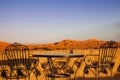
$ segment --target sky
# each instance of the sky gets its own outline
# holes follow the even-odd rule
[[[120,43],[120,0],[0,0],[0,41],[3,41],[11,43],[15,42],[26,43],[48,43],[57,42],[65,39],[78,40],[85,40],[93,38],[101,40],[112,40],[119,41]]]

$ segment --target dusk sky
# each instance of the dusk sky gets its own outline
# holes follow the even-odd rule
[[[112,40],[119,41],[120,43],[120,0],[0,0],[0,41],[3,41],[11,43],[15,42],[26,43],[50,43],[60,41],[65,39],[78,40],[85,40],[89,39],[94,38],[101,40]]]

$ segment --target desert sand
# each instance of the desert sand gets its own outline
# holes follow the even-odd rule
[[[119,48],[116,55],[114,59],[115,64],[112,71],[113,72],[113,76],[114,80],[120,80],[120,72],[118,71],[117,70],[120,64],[120,56],[119,58],[120,54],[120,48]],[[48,51],[36,50],[32,50],[31,53],[31,55],[35,53],[45,53],[43,54],[50,53],[48,54],[55,53],[67,53],[65,54],[69,53],[70,50],[60,50]],[[81,54],[81,53],[85,55],[92,54],[97,54],[98,52],[98,50],[96,49],[88,50],[82,49],[80,50],[72,50],[75,52],[72,54],[76,53],[77,54]],[[40,71],[41,73],[41,74],[38,78],[38,80],[45,80],[45,77],[43,73],[43,69],[41,67],[41,63],[48,61],[45,59],[47,58],[39,58],[39,63],[37,67]],[[85,66],[84,62],[82,62],[81,66],[80,66],[76,76],[77,76],[77,80],[83,80],[83,70]],[[86,75],[85,80],[95,80],[94,75],[90,73]],[[99,79],[104,80],[109,80],[110,79],[108,74],[101,73],[101,78]],[[35,75],[33,74],[31,74],[31,80],[35,80]],[[74,61],[76,59],[71,59],[70,63],[71,61],[71,65],[73,60]],[[0,77],[0,80],[4,80],[5,79]],[[63,79],[56,79],[59,80],[65,80]]]
[[[69,49],[63,49],[65,48],[61,49],[54,50],[56,49],[54,49],[55,45],[62,47],[63,46],[66,44],[70,45],[68,44],[72,42],[70,41],[66,40],[68,41],[57,42],[59,43],[54,43],[54,45],[52,44],[48,45],[44,44],[46,45],[42,45],[43,46],[47,47],[46,46],[48,47],[46,48],[52,47],[52,49],[48,50],[50,49],[44,50],[46,49],[42,49],[41,50],[41,45],[39,45],[30,46],[29,44],[29,46],[31,50],[31,57],[32,55],[32,54],[36,53],[40,53],[44,54],[49,53],[49,54],[54,53],[64,53],[68,54],[71,48],[68,47],[70,46],[66,47]],[[120,80],[120,71],[118,71],[118,68],[120,64],[120,48],[119,48],[115,56],[114,60],[115,64],[112,70],[113,74],[113,76],[114,80]],[[75,46],[73,47],[77,49],[73,49],[73,52],[77,54],[81,54],[81,53],[85,55],[92,54],[98,54],[98,49],[87,49],[89,48],[85,49],[87,48],[81,49],[83,48],[79,49],[75,47],[77,45],[73,45]],[[41,73],[41,74],[38,78],[38,80],[45,80],[45,77],[43,73],[43,69],[41,67],[41,63],[45,62],[48,60],[45,58],[39,58],[39,63],[37,67]],[[79,68],[76,77],[77,75],[77,80],[83,80],[83,70],[85,66],[85,64],[83,61],[81,65]],[[8,45],[10,44],[6,43],[5,42],[5,46],[2,42],[2,45],[0,49],[0,60],[2,60],[2,56],[4,53],[4,48]],[[100,77],[101,75],[101,78],[99,79],[104,80],[110,80],[109,76],[108,78],[109,74],[109,73],[107,74],[101,73]],[[90,74],[87,74],[85,80],[95,80],[94,75],[92,73],[88,73]],[[35,75],[33,74],[31,74],[31,80],[35,80]],[[72,65],[72,63],[73,63],[75,59],[71,59],[70,61],[70,65]],[[0,76],[0,80],[5,80],[5,79]],[[75,44],[78,44],[79,41],[76,42],[75,40]],[[59,80],[65,80],[63,79],[56,79]],[[36,49],[36,46],[40,47]],[[83,43],[79,43],[81,44],[85,45]],[[100,44],[102,43],[96,42]],[[1,72],[1,68],[0,66],[0,70]],[[80,47],[79,44],[78,47]],[[88,45],[87,47],[89,47]],[[81,59],[83,59],[82,57]]]

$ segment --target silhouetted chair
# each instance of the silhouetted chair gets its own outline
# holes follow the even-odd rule
[[[109,41],[105,43],[100,46],[99,50],[99,54],[97,55],[88,55],[84,58],[86,65],[84,69],[84,78],[85,76],[85,75],[89,73],[90,70],[95,76],[97,80],[98,79],[99,80],[99,79],[101,72],[104,73],[108,74],[107,70],[108,71],[109,69],[111,80],[112,80],[112,69],[114,65],[113,60],[115,55],[117,51],[118,46],[116,42],[114,41]]]
[[[1,75],[2,75],[7,79],[17,79],[17,80],[21,78],[30,79],[31,72],[32,73],[34,73],[36,77],[37,80],[37,78],[40,74],[40,72],[37,68],[37,66],[39,62],[40,61],[36,58],[34,58],[30,57],[30,52],[29,48],[25,45],[23,45],[18,43],[14,43],[10,45],[5,48],[5,56],[8,62],[8,64],[9,70],[4,71],[3,69],[3,71]]]

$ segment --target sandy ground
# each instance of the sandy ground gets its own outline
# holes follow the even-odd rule
[[[113,76],[114,80],[120,80],[120,72],[117,71],[118,67],[120,64],[120,49],[118,49],[117,53],[114,60],[115,64],[112,71],[113,72]],[[43,54],[50,53],[69,53],[69,50],[60,50],[52,51],[48,51],[34,50],[36,51],[32,51],[31,54],[31,55],[35,53],[45,53]],[[45,80],[45,77],[43,73],[43,69],[41,67],[41,63],[48,61],[44,58],[39,58],[39,62],[40,60],[38,67],[36,67],[40,70],[41,74],[38,78],[38,80]],[[74,50],[74,53],[81,54],[81,53],[85,55],[92,54],[97,54],[98,52],[98,50],[93,50],[95,49],[91,50],[93,49],[89,50]],[[80,66],[76,76],[77,76],[77,79],[75,80],[83,80],[83,70],[85,66],[84,62],[82,62],[81,66]],[[100,80],[110,80],[110,79],[109,76],[108,78],[109,74],[105,75],[107,74],[101,74],[102,78],[101,76]],[[85,80],[94,80],[96,79],[90,77],[94,77],[94,75],[90,73],[87,75],[86,76]],[[32,74],[30,79],[33,80],[35,80],[35,76],[36,75]],[[71,59],[70,64],[71,65],[74,61],[76,59]],[[4,78],[0,77],[0,80],[6,80]],[[2,55],[3,52],[1,50],[0,54]],[[65,80],[63,79],[56,79],[59,80]],[[0,56],[0,59],[2,59],[2,56]]]

